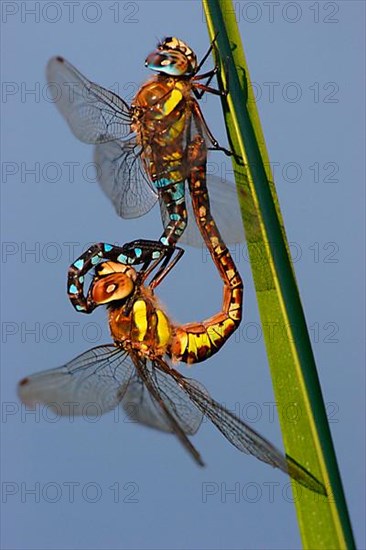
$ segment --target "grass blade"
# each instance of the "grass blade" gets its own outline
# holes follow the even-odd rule
[[[328,498],[301,489],[294,481],[295,501],[300,530],[304,548],[331,549],[355,548],[353,536],[327,418],[304,314],[292,264],[267,152],[235,16],[235,10],[230,0],[203,0],[211,40],[219,32],[216,39],[221,78],[225,87],[228,71],[230,94],[223,103],[226,125],[231,148],[244,160],[244,166],[233,161],[247,242],[276,400],[281,408],[294,403],[300,415],[297,422],[290,422],[281,416],[280,421],[286,452],[322,481],[327,488]],[[280,327],[286,333],[286,338],[273,338],[271,332],[264,327]]]

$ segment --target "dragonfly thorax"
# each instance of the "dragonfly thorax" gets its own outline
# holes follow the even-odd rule
[[[160,308],[156,298],[148,287],[140,287],[131,299],[132,303],[128,301],[125,303],[118,301],[110,304],[109,313],[109,324],[111,334],[116,344],[127,350],[132,349],[138,350],[142,352],[146,355],[158,356],[162,357],[166,354],[172,338],[172,330],[170,322],[164,311]]]
[[[151,79],[142,86],[136,95],[131,107],[139,112],[143,119],[157,120],[172,116],[172,117],[179,118],[182,112],[186,107],[186,101],[190,99],[191,85],[188,81],[182,81],[172,78],[168,78],[164,76],[158,76]]]
[[[161,76],[157,76],[146,83],[138,92],[133,103],[133,107],[139,114],[139,118],[135,119],[132,129],[137,135],[137,140],[143,149],[142,158],[150,177],[154,180],[166,177],[165,173],[169,173],[171,182],[182,181],[185,176],[182,161],[184,154],[185,133],[191,116],[190,101],[191,86],[189,82]],[[172,166],[176,171],[173,175]]]

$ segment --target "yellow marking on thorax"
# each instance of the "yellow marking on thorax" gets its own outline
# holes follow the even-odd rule
[[[163,157],[166,158],[168,160],[174,161],[177,163],[181,161],[182,159],[182,151],[178,150],[179,151],[175,151],[171,152],[165,156]]]
[[[157,309],[156,313],[158,321],[157,324],[157,334],[160,346],[167,346],[171,338],[171,330],[169,322],[166,316],[161,310]]]
[[[174,88],[169,95],[169,97],[164,103],[164,115],[168,115],[176,108],[179,103],[183,98],[183,94],[182,93],[179,89],[175,88]]]
[[[175,167],[177,171],[181,168],[183,155],[181,150],[178,151],[173,153],[169,151],[165,154],[162,157],[164,161],[169,163],[169,168],[172,172]]]
[[[138,341],[143,341],[146,335],[147,330],[148,326],[147,315],[147,310],[145,301],[140,299],[135,302],[133,306],[133,312],[134,322],[139,332],[138,337]]]

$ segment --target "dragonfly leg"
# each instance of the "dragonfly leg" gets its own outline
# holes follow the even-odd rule
[[[219,71],[219,66],[215,65],[214,69],[208,72],[198,76],[193,79],[193,83],[192,90],[195,96],[199,101],[203,96],[206,92],[223,97],[227,97],[227,91],[218,89],[211,86],[209,86],[213,78]],[[208,79],[203,85],[197,81],[206,78]]]
[[[223,152],[228,156],[236,156],[233,152],[219,145],[218,141],[215,138],[207,125],[201,110],[197,102],[196,101],[193,105],[194,116],[198,127],[201,129],[201,132],[206,134],[213,147],[208,149],[219,150]]]
[[[216,34],[210,45],[210,46],[203,58],[201,60],[196,70],[196,73],[198,73],[208,58],[212,51],[214,47],[215,43],[218,33],[216,33]]]
[[[167,254],[162,264],[157,272],[154,276],[149,285],[153,291],[162,281],[171,270],[181,258],[184,253],[184,249],[177,247],[173,247],[171,253]],[[171,259],[174,253],[176,253],[175,257]]]
[[[192,89],[194,94],[197,99],[201,99],[206,92],[225,97],[228,95],[228,79],[227,62],[225,65],[225,73],[227,85],[225,90],[213,88],[209,86],[213,78],[219,71],[219,66],[217,62],[212,70],[202,74],[196,74],[192,79],[193,85]],[[197,73],[198,73],[200,69],[214,48],[218,54],[215,42],[218,34],[217,32],[207,53],[202,60],[199,65],[197,69]],[[203,84],[198,83],[197,81],[205,79],[206,77],[207,81]]]
[[[192,89],[193,92],[196,98],[200,100],[206,92],[223,97],[227,97],[227,92],[225,91],[220,90],[207,85],[208,84],[203,84],[195,83],[193,88]],[[209,81],[212,79],[210,77]],[[202,91],[198,91],[198,89],[200,90]]]
[[[201,60],[196,70],[196,74],[199,73],[200,70],[208,58],[214,48],[216,48],[216,40],[219,33],[219,31],[217,31],[206,53],[202,59]]]
[[[137,247],[142,250],[146,260],[143,266],[139,271],[138,275],[139,279],[139,285],[144,284],[147,279],[160,263],[161,265],[150,282],[149,285],[152,290],[158,286],[180,259],[184,253],[183,249],[174,245],[166,245],[159,241],[153,241],[140,239],[127,244],[123,246],[124,251]]]
[[[203,79],[208,78],[207,83],[206,81],[205,85],[208,86],[213,77],[216,75],[219,69],[219,65],[215,65],[214,68],[209,71],[205,72],[207,73],[202,73],[193,77],[192,80],[194,83],[195,86],[196,84],[196,82]]]

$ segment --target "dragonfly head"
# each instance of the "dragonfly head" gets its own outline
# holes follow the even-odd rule
[[[96,269],[96,273],[89,289],[89,296],[93,303],[97,305],[107,304],[112,302],[124,300],[132,294],[135,288],[135,283],[137,275],[136,271],[131,267],[115,262],[110,261],[100,264]]]
[[[175,77],[184,76],[190,76],[195,74],[197,70],[197,59],[195,53],[191,50],[187,44],[175,37],[168,37],[163,40],[151,54],[149,54],[145,61],[145,66],[154,71]]]

